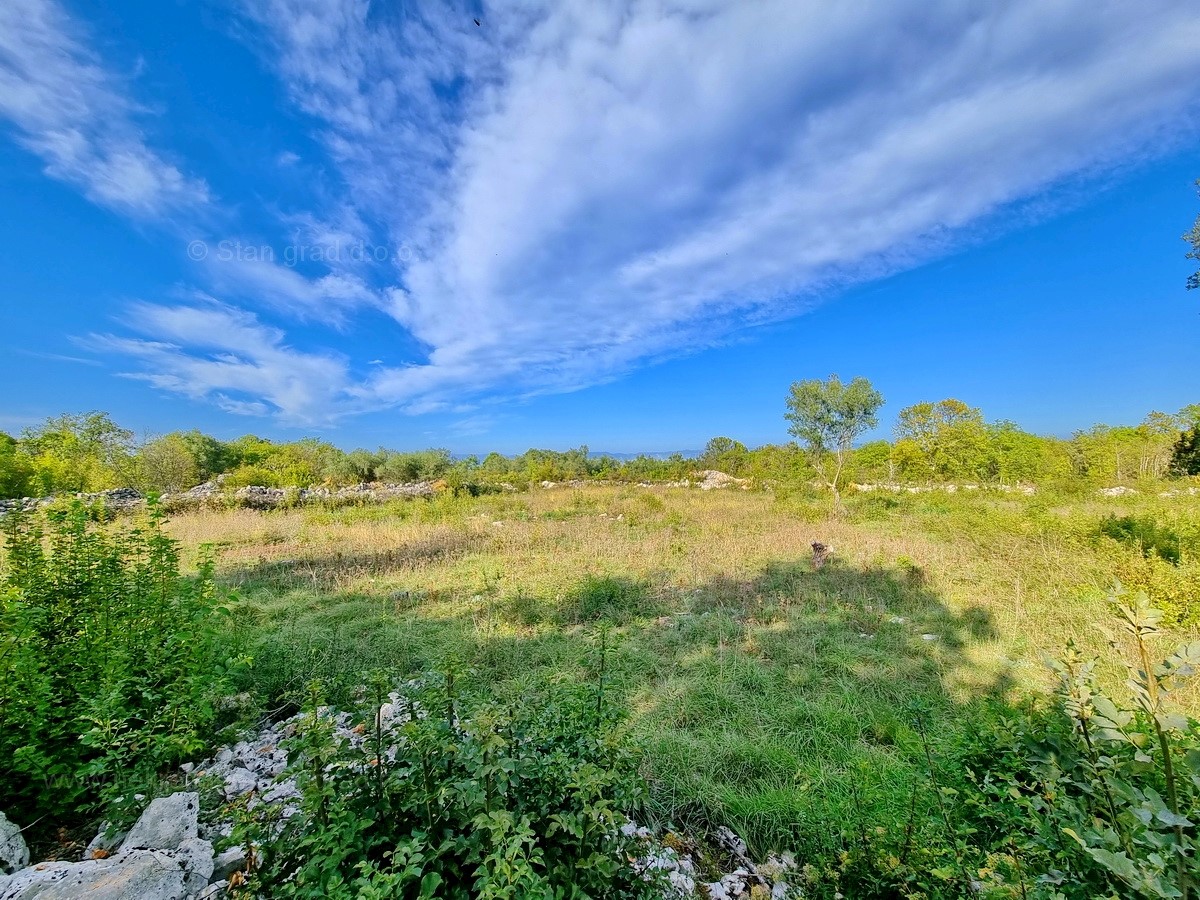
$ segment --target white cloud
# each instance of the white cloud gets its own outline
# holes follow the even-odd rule
[[[205,261],[205,274],[215,291],[227,296],[245,298],[303,320],[317,319],[333,327],[342,327],[350,310],[366,306],[383,307],[385,297],[368,286],[361,277],[331,255],[319,257],[330,260],[328,273],[317,277],[307,277],[296,269],[296,257],[288,255],[307,253],[310,260],[323,251],[324,245],[312,243],[294,243],[280,248],[228,240],[216,242]]]
[[[0,116],[13,122],[21,143],[45,162],[47,174],[80,188],[91,201],[138,218],[157,217],[174,209],[202,205],[209,199],[205,182],[185,176],[176,166],[149,148],[136,122],[139,111],[120,92],[120,78],[106,70],[85,44],[79,29],[55,0],[6,0],[0,4]]]
[[[331,283],[264,268],[253,273],[263,297],[302,298],[296,308],[383,308],[429,351],[413,366],[376,366],[356,380],[343,364],[324,400],[352,411],[395,405],[414,411],[445,408],[475,394],[570,390],[610,378],[648,360],[707,346],[749,322],[797,313],[834,285],[874,277],[950,249],[973,226],[1068,179],[1155,154],[1191,130],[1200,93],[1200,22],[1191,3],[1094,4],[1076,0],[1026,0],[990,7],[924,0],[865,5],[765,2],[525,2],[489,7],[478,29],[456,5],[426,17],[358,0],[271,0],[248,13],[270,36],[265,45],[295,104],[310,117],[347,188],[341,205],[297,219],[315,240],[382,230],[413,248],[411,261],[373,270],[395,280],[387,291],[372,287],[371,271],[330,267]],[[312,414],[313,396],[246,389],[287,413]],[[283,356],[295,378],[319,374]],[[258,344],[276,353],[282,336]]]
[[[339,355],[323,352],[302,352],[287,345],[283,332],[261,324],[255,316],[214,301],[200,305],[168,307],[142,303],[130,308],[128,325],[148,338],[92,334],[84,343],[92,349],[130,356],[142,363],[145,370],[123,373],[162,390],[213,403],[231,413],[255,415],[274,414],[291,425],[323,425],[356,408],[346,363]]]

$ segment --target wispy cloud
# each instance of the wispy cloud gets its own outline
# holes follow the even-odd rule
[[[266,36],[266,54],[341,174],[346,190],[340,206],[314,208],[304,225],[312,234],[379,233],[412,246],[411,256],[361,270],[331,267],[326,280],[258,269],[255,296],[303,298],[296,307],[381,308],[429,353],[409,366],[374,367],[357,377],[344,362],[288,351],[282,335],[242,320],[238,327],[258,336],[239,358],[261,373],[279,364],[289,384],[320,378],[303,390],[258,389],[251,377],[238,390],[291,417],[315,416],[315,403],[340,404],[339,410],[446,408],[468,396],[572,390],[618,375],[644,362],[710,345],[749,323],[798,313],[836,285],[876,277],[952,248],[971,227],[1076,176],[1152,155],[1192,128],[1200,90],[1200,21],[1190,3],[1155,0],[1138,5],[1029,0],[989,8],[923,0],[874,5],[693,2],[676,4],[535,2],[486,8],[480,28],[456,5],[422,17],[357,0],[271,0],[247,13]],[[168,377],[186,367],[194,341],[178,332],[169,353],[141,352],[147,366],[165,366],[159,387],[188,392]],[[160,326],[143,310],[147,335]]]
[[[121,88],[123,79],[107,69],[87,45],[81,30],[55,0],[6,0],[0,6],[0,116],[13,122],[22,144],[44,161],[48,175],[78,187],[91,201],[138,218],[157,217],[177,209],[202,205],[208,200],[208,189],[204,181],[184,175],[179,168],[149,147],[136,121],[141,111],[126,98]]]
[[[231,413],[249,415],[275,414],[287,424],[324,425],[357,408],[345,360],[329,352],[302,352],[288,345],[282,332],[262,324],[255,316],[214,301],[202,305],[172,306],[137,304],[129,310],[127,325],[147,338],[103,334],[90,336],[85,343],[97,351],[115,352],[140,361],[146,369],[122,374],[146,382],[159,389],[214,404]]]
[[[44,359],[57,362],[63,362],[86,365],[96,367],[102,365],[100,361],[94,358],[86,358],[60,354],[47,352],[35,351],[22,348],[12,348],[14,352],[30,357]]]

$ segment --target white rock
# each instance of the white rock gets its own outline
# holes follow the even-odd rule
[[[194,792],[182,792],[154,800],[135,824],[120,846],[123,851],[136,849],[177,850],[185,839],[198,837],[199,794]]]
[[[216,856],[214,863],[213,877],[224,880],[244,867],[247,859],[245,848],[238,846],[233,846]]]
[[[6,874],[14,872],[29,865],[29,853],[27,845],[18,826],[7,819],[3,812],[0,812],[0,874]]]
[[[214,854],[212,842],[198,838],[188,838],[181,843],[176,856],[185,871],[185,885],[189,893],[196,893],[202,890],[209,884],[214,872]]]
[[[227,799],[232,800],[256,788],[258,784],[257,776],[249,770],[244,768],[235,768],[225,778],[224,794]]]
[[[0,890],[0,900],[80,900],[179,900],[186,895],[184,869],[167,852],[135,850],[100,860],[91,860],[75,863],[58,862],[46,863],[24,869],[8,879]]]
[[[103,822],[98,832],[89,843],[82,858],[86,860],[94,858],[97,851],[102,851],[106,854],[110,854],[121,845],[128,833],[127,831],[116,831],[111,836],[108,834],[109,822]]]

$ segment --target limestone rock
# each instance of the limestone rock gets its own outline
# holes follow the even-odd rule
[[[90,860],[76,863],[52,862],[24,869],[0,884],[0,900],[80,900],[182,900],[187,894],[184,869],[169,854],[147,850],[134,850],[101,860]]]
[[[176,857],[183,867],[185,874],[185,885],[189,893],[198,893],[208,885],[213,876],[215,865],[213,844],[209,841],[198,838],[186,838],[180,845]]]
[[[29,853],[27,845],[18,826],[7,819],[3,812],[0,812],[0,874],[8,874],[26,867],[29,863]]]
[[[122,851],[137,849],[176,850],[188,839],[198,837],[199,794],[194,792],[183,792],[154,800],[131,829],[121,846]]]

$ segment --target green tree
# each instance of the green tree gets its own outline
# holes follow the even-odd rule
[[[854,450],[848,463],[850,473],[856,481],[869,483],[884,482],[890,483],[894,480],[893,475],[892,446],[885,440],[877,440],[868,443]]]
[[[1058,439],[1038,436],[1020,429],[1014,422],[1001,421],[988,426],[989,439],[991,443],[991,470],[988,474],[1002,483],[1029,482],[1068,476],[1071,472],[1071,460],[1066,443]]]
[[[937,478],[984,478],[990,465],[990,446],[981,411],[957,399],[949,398],[935,403],[926,402],[918,403],[900,411],[895,429],[897,439],[911,441],[925,457],[925,469]]]
[[[379,479],[391,482],[414,482],[422,480],[432,480],[440,478],[450,470],[452,461],[449,451],[445,449],[428,449],[420,451],[406,453],[394,451],[387,452],[377,470]]]
[[[713,437],[706,445],[698,461],[706,469],[716,469],[736,476],[741,475],[747,466],[748,460],[748,451],[745,445],[740,442],[728,437]]]
[[[106,413],[97,411],[81,414],[69,414],[48,418],[42,425],[26,430],[21,441],[34,462],[34,486],[42,493],[48,494],[56,491],[94,491],[127,485],[132,479],[133,433],[117,425]]]
[[[787,410],[785,417],[790,423],[789,432],[804,443],[814,468],[825,485],[831,490],[836,509],[842,508],[838,485],[849,453],[856,438],[878,424],[877,413],[885,400],[866,378],[857,377],[845,386],[836,375],[831,375],[826,381],[815,379],[792,383],[786,402]]]
[[[137,454],[137,474],[138,487],[144,490],[169,491],[184,490],[197,484],[203,479],[192,448],[180,433],[173,433],[145,442]]]
[[[1170,465],[1170,473],[1177,476],[1200,475],[1200,423],[1181,433],[1173,449],[1172,457]]]
[[[26,496],[31,492],[34,469],[30,459],[20,446],[17,440],[5,433],[0,432],[0,499],[15,498]]]
[[[228,445],[209,435],[194,429],[189,431],[172,433],[187,449],[191,456],[196,469],[197,483],[211,480],[216,476],[225,472],[235,465],[233,453]]]

